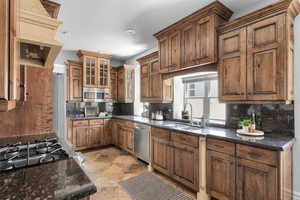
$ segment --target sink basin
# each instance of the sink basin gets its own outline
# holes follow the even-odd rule
[[[191,124],[187,123],[175,122],[177,123],[164,124],[164,126],[172,128],[173,128],[189,131],[198,130],[202,128],[201,126],[192,126]]]

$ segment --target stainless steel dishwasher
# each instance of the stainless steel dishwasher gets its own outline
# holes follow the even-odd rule
[[[150,139],[150,126],[144,124],[136,123],[135,122],[135,126],[134,143],[134,151],[136,156],[140,159],[148,163],[150,162],[150,149],[149,145]]]

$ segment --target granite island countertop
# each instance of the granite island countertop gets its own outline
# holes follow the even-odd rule
[[[91,195],[97,192],[96,187],[83,170],[73,158],[68,159],[55,162],[28,167],[5,172],[0,172],[0,195],[1,199],[10,200],[74,200],[80,199]],[[55,134],[46,134],[42,135],[38,135],[7,138],[0,138],[0,145],[9,144],[13,144],[19,142],[31,142],[48,138],[55,137]]]
[[[125,115],[113,115],[113,118],[132,121],[137,123],[141,123],[149,125],[154,127],[167,129],[173,131],[179,131],[188,134],[196,136],[202,136],[207,138],[211,138],[223,140],[240,144],[244,144],[248,145],[267,149],[271,150],[280,151],[285,150],[292,146],[296,142],[294,137],[276,133],[267,133],[262,137],[241,136],[236,133],[236,130],[232,129],[224,128],[209,127],[201,128],[196,128],[192,130],[187,130],[181,129],[176,127],[176,122],[172,121],[161,121],[151,120],[147,118],[137,116]],[[174,126],[171,126],[173,122]]]

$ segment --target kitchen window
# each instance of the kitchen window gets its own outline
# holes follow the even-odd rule
[[[219,102],[218,95],[218,80],[217,73],[201,73],[191,76],[187,76],[181,77],[181,81],[183,91],[181,90],[183,94],[181,95],[175,95],[175,97],[183,98],[183,100],[179,101],[175,99],[175,104],[180,101],[181,106],[174,106],[174,113],[177,113],[177,117],[173,116],[176,118],[182,113],[180,112],[184,110],[184,106],[187,102],[191,104],[193,109],[193,120],[197,121],[201,121],[203,117],[209,123],[224,125],[225,124],[226,116],[226,105]],[[180,85],[177,89],[175,84],[175,92],[180,90]],[[186,107],[190,115],[191,110],[189,106]]]

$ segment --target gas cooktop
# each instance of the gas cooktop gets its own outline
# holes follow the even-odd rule
[[[67,159],[68,155],[63,149],[57,138],[46,139],[41,141],[37,141],[30,143],[16,143],[18,144],[0,146],[0,172],[13,170],[30,166],[42,164],[56,161],[61,160]]]

